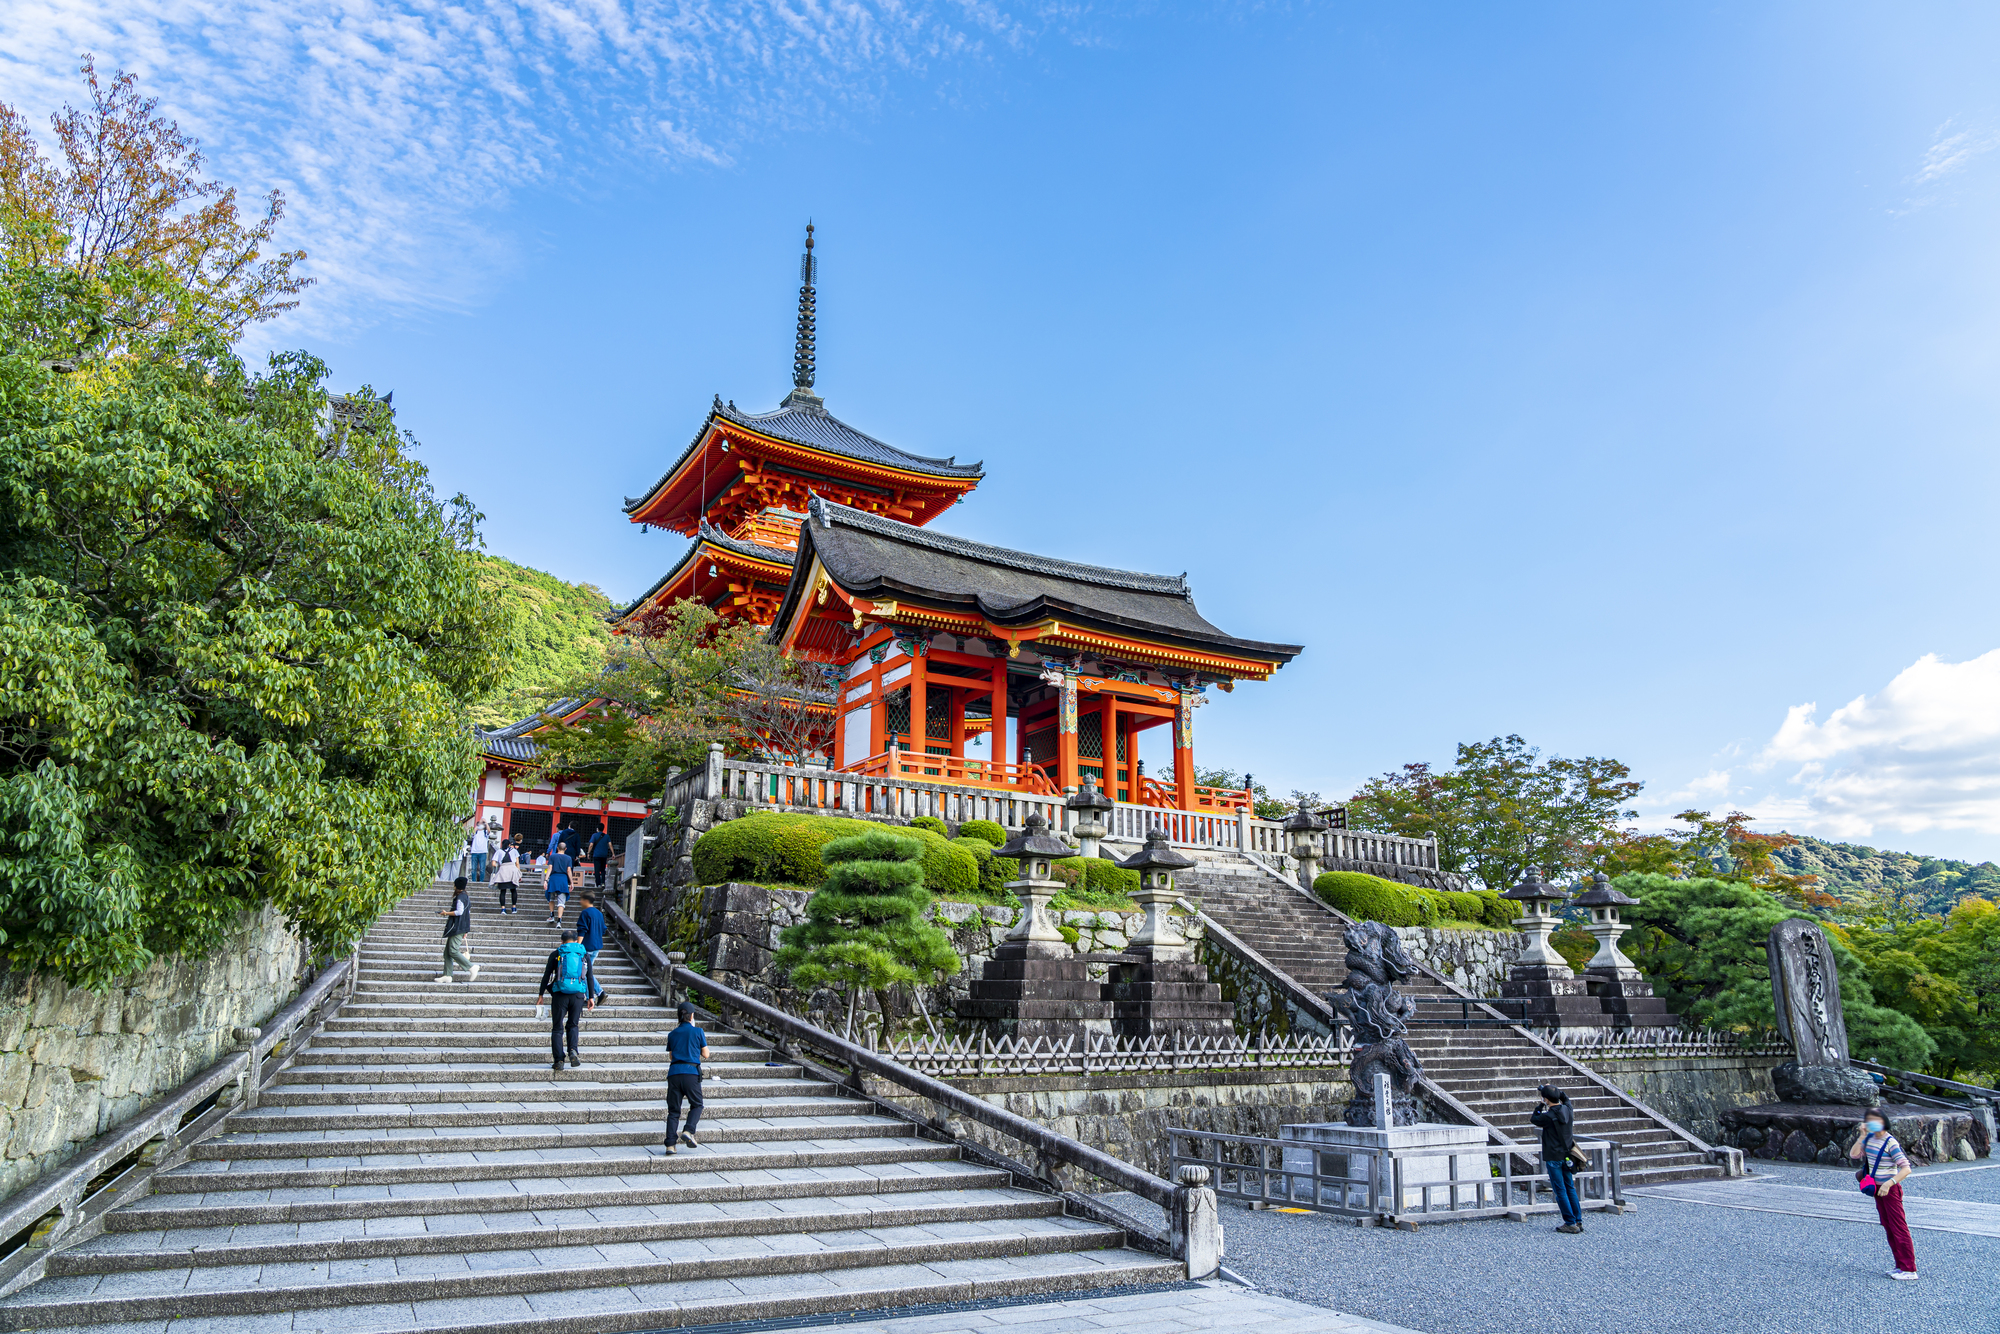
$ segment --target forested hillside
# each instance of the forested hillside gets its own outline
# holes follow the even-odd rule
[[[610,633],[605,617],[611,605],[606,595],[593,585],[569,583],[495,556],[477,556],[484,622],[495,639],[504,645],[508,673],[496,690],[473,708],[473,721],[483,728],[501,726],[525,717],[570,679],[604,664]]]
[[[2000,897],[2000,867],[1991,861],[1974,863],[1882,850],[1863,845],[1829,842],[1797,835],[1798,842],[1773,854],[1789,873],[1819,876],[1819,887],[1853,907],[1888,894],[1909,897],[1910,905],[1926,913],[1943,913],[1965,897]]]

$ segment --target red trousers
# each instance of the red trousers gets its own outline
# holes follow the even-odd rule
[[[1913,1244],[1904,1213],[1902,1188],[1899,1184],[1892,1187],[1887,1196],[1875,1195],[1874,1200],[1880,1221],[1885,1231],[1896,1267],[1900,1271],[1914,1273],[1917,1269]]]

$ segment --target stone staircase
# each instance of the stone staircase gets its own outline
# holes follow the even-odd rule
[[[535,987],[557,938],[538,902],[506,917],[474,892],[476,982],[436,985],[448,886],[432,886],[385,915],[363,942],[358,990],[253,1108],[238,1111],[182,1165],[155,1177],[152,1194],[107,1214],[104,1234],[50,1257],[46,1278],[0,1303],[11,1328],[118,1327],[122,1334],[210,1331],[454,1331],[458,1334],[591,1334],[1178,1281],[1184,1267],[1126,1247],[1122,1231],[1063,1215],[1060,1198],[1013,1187],[1009,1174],[962,1160],[956,1146],[916,1137],[912,1126],[712,1025],[700,1148],[663,1153],[664,1036],[675,1022],[647,981],[613,946],[598,959],[609,1003],[584,1019],[581,1069],[550,1070],[547,1022],[534,1019]]]
[[[1623,1180],[1628,1186],[1723,1174],[1723,1169],[1669,1125],[1626,1098],[1585,1079],[1576,1070],[1513,1027],[1453,1028],[1421,1024],[1411,1030],[1410,1042],[1433,1082],[1516,1141],[1539,1144],[1539,1133],[1528,1120],[1542,1082],[1556,1083],[1571,1094],[1579,1135],[1618,1142]],[[1341,985],[1346,974],[1341,933],[1347,919],[1238,853],[1202,851],[1195,869],[1177,875],[1177,884],[1200,901],[1204,911],[1312,993],[1323,997]],[[1439,977],[1402,986],[1416,1000],[1457,1003],[1467,995]]]

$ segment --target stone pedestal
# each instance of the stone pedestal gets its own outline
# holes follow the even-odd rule
[[[982,1025],[992,1039],[1010,1036],[1022,1043],[1043,1037],[1055,1042],[1089,1033],[1112,1034],[1114,1005],[1103,997],[1104,986],[1088,978],[1088,963],[1059,941],[1060,956],[1038,943],[1009,940],[996,947],[994,958],[983,965],[980,979],[970,984],[970,997],[959,1006],[960,1017]]]
[[[1600,1028],[1612,1024],[1612,1019],[1598,999],[1591,995],[1587,982],[1578,980],[1566,963],[1516,963],[1501,986],[1502,998],[1525,1000],[1523,1026],[1534,1028]],[[1508,1009],[1511,1018],[1514,1007]]]
[[[1773,1103],[1724,1110],[1718,1117],[1721,1142],[1740,1148],[1749,1157],[1828,1165],[1852,1165],[1845,1152],[1863,1131],[1863,1109],[1851,1106]],[[1989,1156],[1992,1140],[1984,1123],[1969,1112],[1892,1106],[1882,1108],[1888,1117],[1890,1128],[1914,1166],[1954,1160],[1969,1161]]]
[[[1288,1170],[1311,1170],[1315,1153],[1322,1173],[1366,1176],[1368,1156],[1380,1151],[1417,1152],[1449,1151],[1449,1155],[1402,1160],[1402,1201],[1392,1199],[1392,1177],[1383,1176],[1376,1199],[1370,1201],[1361,1182],[1345,1187],[1347,1200],[1340,1199],[1340,1188],[1322,1184],[1320,1205],[1396,1213],[1423,1207],[1423,1186],[1459,1182],[1456,1204],[1468,1208],[1479,1203],[1478,1186],[1491,1181],[1486,1128],[1432,1123],[1384,1129],[1333,1123],[1283,1125],[1279,1138],[1288,1143],[1283,1160]],[[1308,1183],[1294,1181],[1294,1201],[1310,1204]],[[1449,1202],[1447,1190],[1433,1190],[1431,1205],[1442,1210]]]
[[[1127,952],[1111,965],[1109,980],[1102,985],[1102,998],[1113,1006],[1112,1030],[1121,1037],[1140,1039],[1157,1037],[1169,1042],[1178,1036],[1189,1040],[1233,1037],[1235,1005],[1221,998],[1219,985],[1210,981],[1205,966],[1185,956],[1189,951],[1154,951],[1141,948]]]
[[[1621,1028],[1662,1028],[1677,1027],[1681,1021],[1653,991],[1653,987],[1636,968],[1615,968],[1601,969],[1595,966],[1586,969],[1583,979],[1588,994],[1593,997],[1612,1023]]]

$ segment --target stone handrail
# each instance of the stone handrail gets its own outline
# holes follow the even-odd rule
[[[245,1105],[253,1105],[263,1078],[263,1063],[302,1028],[312,1031],[325,1016],[319,1009],[331,998],[337,1004],[349,995],[356,962],[352,956],[328,966],[293,1000],[260,1027],[236,1030],[244,1048],[225,1057],[125,1124],[96,1138],[52,1174],[0,1201],[0,1240],[34,1229],[29,1242],[0,1259],[0,1296],[41,1279],[49,1254],[97,1235],[104,1212],[149,1190],[153,1174],[186,1160],[188,1147],[217,1129],[228,1109],[210,1108],[186,1126],[185,1118],[232,1083],[243,1083]],[[96,1190],[86,1193],[94,1179],[138,1154],[142,1157]],[[156,1152],[141,1154],[156,1141],[161,1145]]]
[[[1438,870],[1436,839],[1422,839],[1356,830],[1328,830],[1312,836],[1322,864],[1335,861],[1360,861]],[[1245,851],[1271,856],[1290,857],[1293,837],[1285,831],[1281,822],[1254,818],[1247,820]]]
[[[695,801],[737,800],[751,807],[851,816],[882,816],[906,820],[920,815],[949,820],[986,819],[1014,829],[1024,825],[1029,814],[1038,813],[1060,828],[1064,811],[1062,796],[963,785],[938,778],[904,777],[758,762],[725,756],[720,746],[712,744],[704,765],[671,776],[663,794],[664,805],[680,810]]]
[[[1076,1168],[1173,1212],[1184,1188],[936,1079],[725,986],[668,959],[664,951],[616,906],[605,905],[607,917],[641,959],[673,983],[700,993],[782,1035],[810,1044],[856,1072],[874,1074],[966,1119],[977,1122],[1035,1150],[1043,1159]]]

